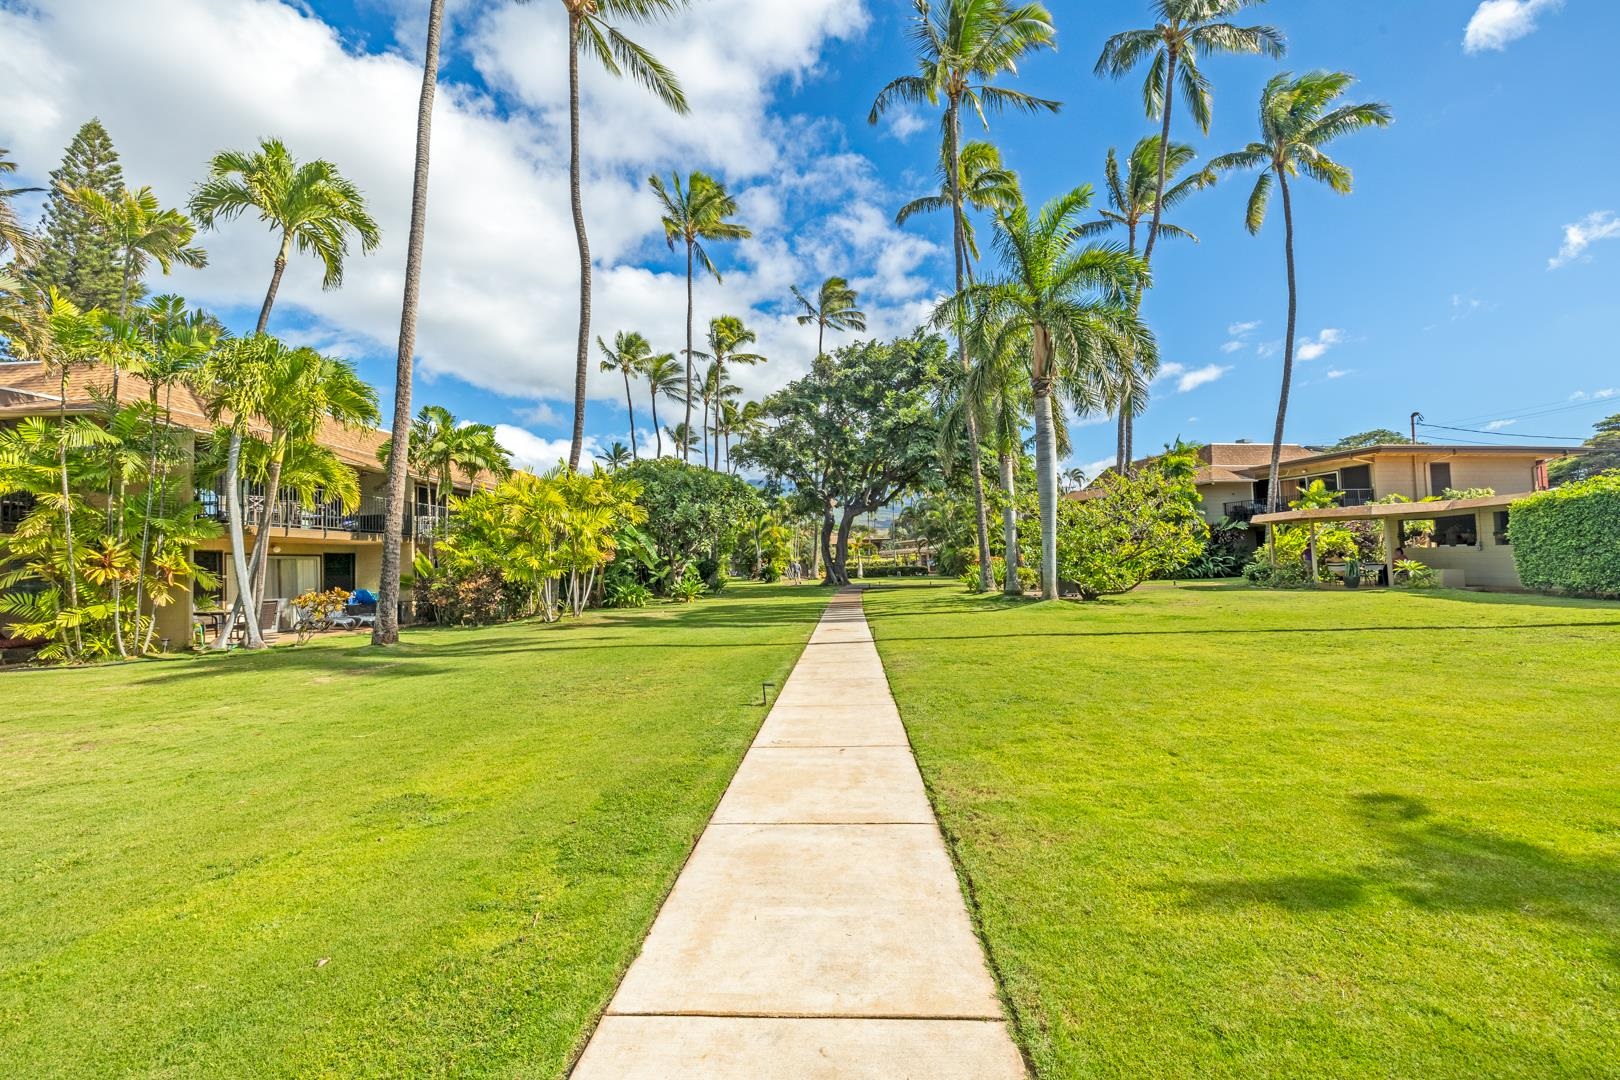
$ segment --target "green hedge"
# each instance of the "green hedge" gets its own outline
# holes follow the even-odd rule
[[[1536,494],[1514,503],[1510,509],[1509,535],[1521,581],[1527,588],[1606,597],[1620,597],[1620,475],[1607,474]]]

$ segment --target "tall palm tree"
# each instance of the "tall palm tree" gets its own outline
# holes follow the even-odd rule
[[[866,328],[865,314],[857,306],[858,294],[843,277],[832,276],[823,281],[813,301],[805,296],[795,285],[791,287],[792,293],[805,312],[797,317],[799,325],[816,325],[818,332],[817,357],[824,354],[824,335],[827,328],[864,332]]]
[[[445,0],[430,0],[417,124],[411,219],[409,228],[401,318],[397,352],[391,433],[394,440],[407,440],[410,425],[413,368],[430,171],[431,128],[436,88]],[[384,532],[377,613],[371,643],[384,646],[398,643],[398,610],[402,564],[403,524],[409,478],[407,460],[389,461],[384,511]]]
[[[990,212],[1009,205],[1018,198],[1017,175],[1003,165],[999,149],[987,141],[971,141],[962,145],[958,183],[964,208]],[[896,214],[896,224],[903,224],[915,215],[949,209],[951,205],[950,184],[943,155],[939,168],[940,189],[938,194],[919,197],[904,205]],[[961,224],[968,255],[967,278],[973,278],[972,264],[980,255],[971,221],[964,215]]]
[[[669,248],[674,251],[677,238],[685,244],[687,291],[686,341],[686,410],[685,423],[690,429],[693,394],[693,295],[694,261],[720,282],[721,275],[703,246],[703,240],[739,240],[753,235],[745,225],[727,220],[737,213],[737,205],[721,183],[704,173],[692,171],[683,187],[679,173],[674,173],[669,187],[656,175],[649,177],[648,183],[660,200],[663,210],[661,221]],[[689,459],[690,449],[683,446],[683,459]]]
[[[1279,59],[1286,50],[1285,38],[1277,29],[1264,25],[1240,27],[1224,20],[1265,0],[1152,0],[1150,8],[1158,20],[1153,27],[1117,33],[1107,41],[1095,67],[1096,74],[1120,78],[1151,57],[1143,92],[1147,117],[1162,120],[1152,218],[1142,261],[1149,267],[1160,230],[1169,162],[1171,117],[1177,88],[1203,134],[1208,134],[1212,117],[1211,84],[1198,68],[1199,59],[1218,54],[1259,54]]]
[[[1056,531],[1058,436],[1052,405],[1053,395],[1065,393],[1087,405],[1107,373],[1109,355],[1133,351],[1145,354],[1155,351],[1154,341],[1133,310],[1131,298],[1149,280],[1140,258],[1113,247],[1078,244],[1079,219],[1090,203],[1090,187],[1084,186],[1050,200],[1034,217],[1022,202],[995,215],[995,244],[1004,275],[997,280],[971,286],[941,305],[935,315],[936,325],[964,322],[971,313],[997,327],[993,350],[1009,336],[1028,339],[1027,364],[1035,423],[1037,484],[1040,504],[1042,547],[1041,584],[1042,599],[1057,599]]]
[[[1018,61],[1035,50],[1054,47],[1055,32],[1049,12],[1040,3],[1011,4],[1004,0],[914,0],[913,39],[919,71],[894,79],[880,91],[869,114],[869,123],[876,124],[888,108],[901,105],[943,105],[944,161],[949,182],[956,292],[963,292],[967,250],[963,228],[963,198],[961,180],[961,112],[964,105],[988,128],[987,113],[1011,109],[1024,112],[1057,111],[1059,103],[990,84],[1003,73],[1016,73]],[[976,418],[968,413],[970,451],[980,565],[981,592],[994,588]],[[966,339],[966,310],[954,328],[958,341],[959,362],[965,372],[969,366]]]
[[[12,199],[17,195],[43,190],[36,187],[0,188],[0,256],[10,249],[18,261],[25,263],[29,261],[35,245],[33,234],[23,225],[12,204]],[[0,146],[0,176],[14,173],[17,167],[15,162],[9,159],[9,150]]]
[[[222,151],[211,160],[208,177],[195,190],[189,205],[192,216],[205,228],[212,229],[252,208],[280,239],[270,282],[254,331],[264,333],[291,250],[314,255],[324,263],[323,289],[340,287],[351,236],[359,237],[362,253],[373,251],[381,237],[377,226],[366,210],[363,194],[328,161],[320,159],[299,165],[279,139],[265,139],[254,152]]]
[[[641,376],[652,356],[652,348],[642,334],[632,331],[621,331],[616,334],[614,345],[611,350],[599,336],[596,341],[604,357],[600,364],[600,370],[604,372],[618,371],[623,376],[630,429],[631,445],[630,449],[632,460],[638,459],[635,419],[630,383],[632,376]]]
[[[977,431],[996,449],[1002,500],[1002,519],[1004,562],[1004,593],[1015,597],[1023,592],[1018,581],[1019,550],[1015,495],[1017,456],[1022,452],[1024,423],[1031,406],[1029,378],[1023,362],[1029,348],[1025,334],[1003,332],[1003,328],[979,318],[970,329],[971,348],[976,360],[966,379],[960,394],[945,412],[941,433],[943,442],[954,452],[965,436],[969,414],[975,418]]]
[[[715,443],[714,467],[719,468],[719,435],[718,424],[710,425],[710,414],[712,409],[717,421],[719,404],[729,388],[733,394],[738,389],[726,381],[726,367],[732,364],[754,365],[765,362],[767,358],[761,354],[745,351],[743,347],[757,343],[757,335],[747,328],[738,316],[722,315],[711,320],[707,338],[709,352],[697,352],[694,357],[710,360],[712,364],[704,383],[705,412],[702,419],[705,427],[713,431]],[[709,465],[709,453],[705,434],[705,466]]]
[[[653,428],[655,432],[657,458],[662,456],[663,429],[660,425],[657,410],[657,402],[660,397],[679,398],[682,387],[681,365],[672,352],[649,356],[641,368],[641,373],[648,383]]]
[[[665,432],[670,438],[675,446],[682,451],[683,458],[689,459],[691,450],[698,444],[699,437],[686,422],[680,422],[673,427],[665,428]]]
[[[1160,154],[1161,135],[1149,135],[1138,141],[1130,155],[1123,176],[1114,147],[1108,150],[1105,163],[1105,177],[1110,207],[1099,210],[1099,219],[1082,226],[1082,235],[1093,236],[1121,229],[1126,232],[1129,252],[1138,252],[1138,233],[1145,218],[1150,218],[1159,202],[1157,172],[1159,160],[1164,158],[1167,181],[1172,179],[1196,157],[1196,151],[1188,144],[1172,143],[1164,154]],[[1147,388],[1156,372],[1136,363],[1122,363],[1122,378],[1109,395],[1109,404],[1116,414],[1118,440],[1116,466],[1123,471],[1133,458],[1134,417],[1146,403]],[[1173,208],[1192,194],[1217,182],[1213,169],[1206,168],[1175,182],[1164,191],[1164,208]],[[1188,230],[1161,220],[1158,229],[1165,237],[1184,237],[1196,243],[1198,238]]]
[[[132,289],[144,274],[148,261],[155,261],[166,276],[176,262],[190,268],[200,268],[207,265],[207,253],[199,247],[191,246],[196,229],[190,219],[179,210],[163,208],[150,186],[134,191],[125,188],[118,198],[111,198],[96,189],[86,187],[69,192],[69,198],[83,208],[118,248],[121,259],[121,279],[119,304],[115,314],[122,319],[128,315]]]
[[[643,47],[625,36],[609,19],[645,24],[662,20],[687,6],[687,0],[560,0],[568,22],[569,61],[570,194],[580,267],[580,298],[576,358],[574,416],[569,468],[577,471],[583,447],[585,400],[589,355],[592,281],[590,251],[581,195],[580,82],[580,56],[586,53],[593,54],[606,72],[615,77],[627,75],[677,114],[688,113],[687,101],[675,75]]]
[[[632,451],[624,446],[623,442],[615,441],[609,447],[595,455],[596,459],[606,466],[611,473],[615,471],[634,460]]]
[[[451,487],[458,472],[476,484],[484,473],[501,479],[511,473],[510,455],[497,441],[494,428],[486,424],[463,422],[442,406],[428,405],[422,407],[409,429],[406,458],[410,468],[427,481],[430,515],[436,518],[443,495]],[[379,459],[392,464],[394,443],[390,437],[378,450]]]
[[[1262,90],[1260,108],[1260,138],[1239,151],[1218,157],[1210,164],[1217,170],[1261,169],[1247,204],[1245,224],[1251,234],[1258,234],[1264,222],[1274,179],[1283,204],[1288,302],[1282,377],[1269,473],[1268,511],[1278,510],[1280,453],[1290,393],[1295,343],[1297,300],[1293,216],[1289,178],[1300,174],[1327,185],[1338,194],[1350,194],[1354,183],[1351,170],[1327,156],[1322,148],[1340,136],[1392,123],[1392,110],[1384,103],[1334,105],[1355,80],[1349,73],[1317,71],[1296,77],[1286,71],[1272,78]]]

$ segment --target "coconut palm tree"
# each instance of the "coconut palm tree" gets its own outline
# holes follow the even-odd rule
[[[701,266],[720,283],[721,275],[703,246],[703,240],[739,240],[753,235],[745,225],[727,220],[737,213],[737,205],[722,184],[702,172],[692,171],[684,186],[678,173],[673,174],[667,188],[660,176],[649,177],[648,183],[660,200],[663,210],[661,221],[669,248],[674,251],[677,238],[685,244],[687,282],[685,424],[690,429],[694,369],[693,364],[694,263]],[[683,458],[689,458],[690,448],[683,448]]]
[[[196,229],[190,219],[179,210],[162,208],[150,186],[134,191],[125,188],[118,198],[111,198],[96,189],[86,187],[70,192],[69,198],[83,208],[118,249],[121,257],[121,279],[119,304],[115,314],[122,319],[128,315],[132,289],[144,274],[148,261],[155,261],[166,276],[176,262],[190,268],[200,268],[207,265],[207,253],[191,244]]]
[[[443,494],[451,487],[458,472],[476,483],[480,476],[487,474],[499,479],[511,474],[510,454],[499,445],[493,426],[461,421],[443,406],[429,405],[422,407],[410,427],[406,451],[409,468],[428,481],[429,517],[437,519]],[[390,437],[378,450],[378,459],[393,465],[393,441]],[[433,533],[431,529],[428,534],[431,546]]]
[[[726,381],[726,367],[733,364],[753,365],[765,362],[767,358],[761,354],[744,351],[744,347],[758,342],[756,334],[747,328],[738,316],[724,315],[712,319],[707,337],[709,352],[697,352],[694,357],[713,361],[704,381],[705,412],[702,419],[705,426],[715,433],[714,468],[719,468],[719,434],[718,423],[710,424],[711,409],[717,422],[719,403],[724,397],[738,393],[738,388]],[[709,451],[704,445],[705,465],[709,466]]]
[[[570,169],[571,204],[580,266],[580,301],[576,356],[574,418],[568,467],[577,471],[583,449],[585,400],[589,355],[592,283],[590,252],[582,201],[580,114],[580,56],[586,54],[594,55],[604,70],[613,77],[628,76],[677,114],[688,113],[687,101],[675,75],[643,47],[627,37],[610,19],[645,24],[662,20],[687,6],[687,0],[561,0],[568,26]]]
[[[617,371],[622,375],[625,387],[627,410],[629,418],[632,461],[638,458],[634,410],[630,384],[631,376],[640,376],[652,356],[651,346],[640,333],[620,331],[616,334],[614,346],[610,349],[601,338],[596,339],[604,358],[599,365],[602,372]]]
[[[865,314],[856,307],[858,300],[857,292],[842,277],[832,276],[824,280],[818,290],[814,301],[807,297],[795,286],[791,286],[791,292],[806,312],[796,318],[800,326],[816,324],[818,331],[817,357],[824,353],[824,336],[826,329],[866,331]]]
[[[445,0],[430,0],[424,55],[423,77],[418,109],[411,217],[408,236],[404,291],[396,361],[396,375],[391,432],[395,440],[408,440],[411,412],[412,379],[424,243],[430,163],[431,128],[436,88]],[[373,645],[390,645],[398,643],[398,607],[402,566],[403,523],[409,478],[407,461],[389,462],[384,511],[384,532],[377,613],[372,636]]]
[[[1335,193],[1350,194],[1353,186],[1352,171],[1324,154],[1323,146],[1344,135],[1392,123],[1392,112],[1385,103],[1335,104],[1355,80],[1349,73],[1319,71],[1296,77],[1286,71],[1272,78],[1261,91],[1260,138],[1239,151],[1217,157],[1210,165],[1217,170],[1261,169],[1248,201],[1245,222],[1250,234],[1258,234],[1265,220],[1273,183],[1279,188],[1283,207],[1288,300],[1282,376],[1269,472],[1268,511],[1278,510],[1280,453],[1291,387],[1297,308],[1293,213],[1289,180],[1301,174],[1329,186]]]
[[[1108,377],[1109,357],[1131,351],[1150,356],[1155,350],[1154,340],[1133,311],[1131,297],[1149,281],[1140,258],[1114,247],[1079,244],[1078,229],[1092,194],[1088,185],[1051,199],[1034,216],[1022,202],[995,215],[995,243],[1003,273],[998,280],[970,286],[941,305],[934,317],[935,325],[964,323],[971,314],[997,328],[989,348],[997,351],[1008,337],[1028,340],[1027,365],[1035,424],[1035,450],[1042,539],[1041,598],[1057,599],[1056,532],[1058,435],[1052,404],[1053,396],[1066,394],[1083,407],[1094,403],[1096,388]]]
[[[0,256],[10,249],[18,261],[25,263],[30,260],[35,243],[32,233],[23,225],[12,204],[12,199],[17,195],[43,190],[36,187],[0,188]],[[9,159],[9,150],[0,146],[0,176],[14,173],[17,167],[15,162]]]
[[[316,256],[324,263],[323,289],[340,287],[351,236],[359,238],[363,254],[372,251],[380,241],[379,229],[366,210],[363,194],[328,161],[320,159],[299,165],[279,139],[265,139],[254,152],[221,151],[210,162],[208,178],[196,188],[190,202],[191,215],[206,229],[212,229],[252,208],[280,239],[270,282],[254,331],[264,334],[291,250]]]
[[[1130,155],[1123,176],[1114,147],[1108,150],[1105,163],[1105,179],[1110,207],[1099,209],[1099,219],[1082,226],[1082,235],[1093,236],[1121,229],[1126,233],[1129,252],[1138,252],[1138,233],[1145,219],[1150,218],[1158,201],[1157,169],[1160,158],[1160,135],[1149,135],[1138,141]],[[1133,457],[1134,418],[1146,403],[1147,388],[1156,373],[1135,363],[1121,364],[1123,379],[1111,390],[1109,404],[1117,416],[1117,469],[1125,469]],[[1217,182],[1213,169],[1206,168],[1173,183],[1164,193],[1165,208],[1173,208],[1193,193]],[[1196,152],[1189,144],[1172,143],[1165,155],[1167,181],[1172,179],[1196,157]],[[1161,220],[1158,229],[1165,237],[1184,237],[1196,243],[1198,238],[1188,230]]]
[[[697,445],[699,437],[684,421],[671,427],[666,427],[665,432],[670,438],[677,449],[681,450],[683,459],[689,459],[691,449]]]
[[[963,145],[960,156],[959,186],[964,207],[989,212],[1010,205],[1017,197],[1017,178],[1015,173],[1003,166],[999,149],[990,142],[970,141]],[[940,189],[938,194],[919,197],[904,205],[896,214],[896,225],[903,224],[917,214],[947,210],[951,205],[950,184],[947,172],[948,166],[942,157],[939,169]],[[961,224],[968,257],[967,278],[973,278],[972,264],[980,255],[971,221],[964,215]]]
[[[1095,67],[1096,74],[1121,78],[1147,59],[1150,64],[1143,92],[1147,117],[1161,120],[1152,218],[1143,253],[1144,264],[1151,268],[1152,255],[1161,229],[1169,162],[1171,117],[1176,89],[1202,132],[1208,134],[1212,117],[1211,84],[1198,68],[1199,59],[1218,54],[1259,54],[1279,59],[1287,49],[1283,35],[1273,27],[1263,25],[1240,27],[1224,20],[1244,9],[1265,0],[1152,0],[1150,8],[1158,20],[1153,27],[1117,33],[1107,41]]]
[[[683,384],[680,364],[672,352],[649,356],[641,368],[641,373],[648,383],[653,426],[656,440],[656,456],[662,457],[662,442],[664,429],[660,425],[657,412],[657,402],[660,397],[679,398]]]
[[[1023,428],[1031,406],[1028,373],[1023,363],[1029,347],[1025,335],[1005,332],[981,317],[970,327],[970,348],[976,359],[957,397],[945,411],[941,431],[943,443],[954,452],[965,438],[969,414],[975,419],[976,430],[994,446],[998,459],[999,483],[1003,493],[1002,519],[1004,560],[1004,592],[1011,597],[1022,594],[1017,575],[1019,557],[1015,492],[1017,459],[1024,445]]]
[[[596,459],[604,464],[610,472],[616,471],[634,460],[631,449],[625,447],[622,442],[615,441],[609,447],[595,455]]]
[[[944,147],[942,155],[949,184],[956,292],[963,292],[967,250],[962,226],[964,205],[961,181],[961,113],[964,105],[987,127],[987,113],[1011,109],[1024,112],[1057,111],[1059,103],[990,84],[1001,74],[1016,73],[1018,61],[1035,50],[1054,47],[1055,32],[1049,12],[1040,3],[1010,4],[1005,0],[914,0],[913,37],[919,71],[894,79],[880,91],[869,114],[869,123],[876,124],[889,108],[904,105],[943,106]],[[969,414],[969,439],[980,564],[980,591],[993,589],[987,515],[975,419]],[[960,363],[964,371],[970,367],[965,339],[968,312],[964,310],[955,329]]]

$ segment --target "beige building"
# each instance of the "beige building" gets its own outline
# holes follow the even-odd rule
[[[272,508],[265,598],[286,601],[312,589],[379,590],[386,476],[377,454],[389,435],[374,429],[351,431],[329,423],[319,440],[359,474],[360,500],[349,510],[332,500],[306,509],[284,489]],[[159,635],[177,648],[192,638],[199,614],[228,609],[238,592],[225,536],[199,546],[195,560],[221,578],[222,588],[209,593],[194,587],[190,603],[174,603],[155,609]],[[61,406],[58,375],[37,363],[0,363],[0,424],[35,415],[56,415]],[[445,493],[430,499],[430,486],[419,477],[405,513],[402,562],[408,569],[418,545],[446,520]],[[95,397],[107,394],[111,381],[107,370],[75,370],[69,385],[67,413],[89,414],[99,409]],[[202,436],[214,429],[198,399],[185,387],[175,387],[171,400],[174,423],[192,433],[193,460]],[[224,525],[227,521],[226,501],[215,483],[199,483],[189,474],[180,477],[176,497],[200,501],[207,515]],[[249,486],[244,511],[245,537],[251,551],[267,498],[262,487]],[[13,528],[32,507],[29,497],[0,493],[0,530]],[[148,398],[149,388],[143,379],[126,373],[119,378],[119,399],[126,404]],[[454,487],[459,492],[470,490],[468,479],[462,477]]]

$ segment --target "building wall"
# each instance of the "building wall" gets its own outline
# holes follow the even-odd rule
[[[1459,583],[1454,581],[1445,583],[1471,587],[1516,588],[1522,587],[1510,545],[1498,543],[1493,536],[1493,510],[1477,511],[1477,535],[1482,541],[1482,547],[1424,547],[1410,546],[1405,549],[1408,557],[1439,570],[1461,570],[1463,580]]]
[[[1500,494],[1534,491],[1536,483],[1535,458],[1460,454],[1440,458],[1429,456],[1384,452],[1362,459],[1371,466],[1373,488],[1379,499],[1398,493],[1414,501],[1442,492],[1429,489],[1429,464],[1435,462],[1445,462],[1451,465],[1451,488],[1456,489],[1489,488]],[[1359,462],[1349,458],[1340,461],[1321,463],[1305,468],[1284,469],[1285,479],[1336,471]]]
[[[1252,482],[1234,483],[1221,482],[1203,485],[1199,489],[1205,515],[1208,521],[1212,523],[1220,519],[1224,514],[1224,506],[1228,503],[1251,500],[1253,496],[1253,486]]]

